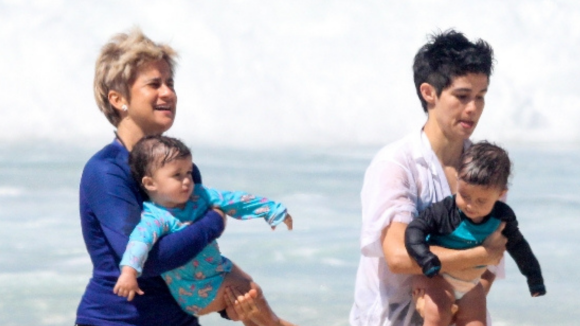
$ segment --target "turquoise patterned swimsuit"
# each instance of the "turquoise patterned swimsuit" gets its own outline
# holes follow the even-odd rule
[[[218,207],[228,215],[243,220],[258,218],[264,218],[269,225],[276,226],[284,220],[287,210],[282,204],[270,201],[266,198],[254,196],[244,192],[238,191],[231,192],[212,189],[196,184],[190,200],[186,204],[183,209],[175,208],[171,209],[163,207],[151,202],[144,202],[141,220],[130,235],[130,239],[120,265],[133,267],[140,274],[147,257],[148,253],[159,237],[185,228],[190,222],[194,222],[204,214],[210,207]],[[221,255],[217,242],[214,241],[207,246],[192,260],[185,265],[162,274],[172,294],[183,310],[194,315],[211,303],[216,296],[226,274],[231,271],[232,265],[231,261]]]

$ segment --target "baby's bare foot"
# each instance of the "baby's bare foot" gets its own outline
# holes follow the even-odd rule
[[[424,289],[414,289],[412,293],[413,300],[415,304],[416,311],[418,312],[420,316],[424,318],[424,311],[425,301],[424,297],[425,293]]]

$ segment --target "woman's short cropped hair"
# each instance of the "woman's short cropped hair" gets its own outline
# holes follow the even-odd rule
[[[427,112],[427,103],[423,97],[420,90],[421,84],[427,83],[433,86],[436,90],[437,96],[441,95],[442,91],[451,85],[454,78],[466,75],[470,73],[484,74],[489,78],[493,72],[494,58],[493,48],[486,42],[480,39],[474,42],[469,41],[461,32],[451,29],[443,32],[436,33],[430,36],[429,42],[420,48],[415,57],[413,65],[414,79],[417,94],[421,102],[424,112]]]
[[[120,121],[120,116],[118,112],[110,103],[108,97],[109,91],[113,90],[118,92],[130,102],[130,87],[134,82],[138,69],[145,64],[160,60],[165,60],[168,64],[173,77],[177,54],[175,50],[168,45],[154,42],[145,35],[139,28],[135,27],[127,33],[121,33],[113,36],[102,48],[95,65],[94,88],[94,93],[97,104],[99,108],[105,115],[109,122],[116,127]]]

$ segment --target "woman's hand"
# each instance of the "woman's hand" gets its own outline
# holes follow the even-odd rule
[[[248,292],[244,294],[236,288],[232,287],[226,287],[225,299],[228,307],[226,311],[233,310],[233,314],[242,321],[250,321],[259,326],[296,326],[295,324],[279,318],[274,313],[266,301],[260,289],[253,286]]]
[[[231,287],[227,287],[225,295],[227,306],[234,310],[238,320],[244,321],[248,321],[258,317],[260,315],[260,311],[255,302],[254,301],[258,296],[258,292],[254,289],[252,289],[245,294],[241,292],[236,288]]]
[[[506,223],[502,222],[498,228],[490,235],[486,238],[482,245],[485,249],[488,255],[488,265],[497,265],[503,257],[503,255],[506,249],[507,239],[502,233],[502,232],[505,227]]]

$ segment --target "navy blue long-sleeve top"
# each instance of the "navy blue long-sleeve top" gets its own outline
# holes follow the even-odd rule
[[[140,220],[144,196],[140,191],[138,184],[132,178],[128,164],[129,151],[116,140],[98,152],[88,161],[84,168],[80,184],[80,212],[83,237],[93,265],[93,273],[77,311],[76,324],[133,326],[164,325],[190,326],[199,325],[196,317],[183,312],[171,295],[160,274],[178,267],[195,257],[204,247],[219,236],[224,229],[223,218],[217,213],[210,210],[200,220],[181,231],[162,237],[151,250],[138,282],[145,295],[138,295],[129,303],[126,298],[115,295],[112,291],[120,273],[119,264],[128,242],[130,233]],[[194,165],[194,183],[201,183],[201,176],[198,169]]]

